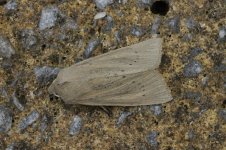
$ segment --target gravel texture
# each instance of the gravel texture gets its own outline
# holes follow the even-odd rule
[[[15,50],[10,42],[5,36],[1,35],[0,36],[0,57],[10,58],[14,53],[15,55]]]
[[[0,132],[3,133],[8,132],[10,129],[12,125],[12,114],[9,109],[3,106],[0,106]]]
[[[82,1],[60,0],[43,0],[39,1],[31,0],[0,0],[0,132],[0,149],[13,149],[74,150],[102,149],[111,150],[119,149],[140,150],[158,149],[169,150],[193,149],[218,150],[224,149],[226,144],[225,125],[225,115],[226,101],[225,91],[226,87],[225,64],[226,37],[225,0],[177,0],[171,0],[158,3],[154,0],[96,0]],[[162,50],[163,56],[159,69],[171,91],[173,98],[171,102],[159,105],[130,107],[110,107],[105,111],[96,107],[64,104],[60,98],[49,95],[47,89],[49,85],[56,77],[60,69],[92,57],[123,47],[131,45],[156,36],[163,38]],[[100,12],[107,12],[103,18],[95,20],[94,16]]]

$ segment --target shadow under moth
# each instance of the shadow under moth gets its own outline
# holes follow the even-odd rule
[[[60,71],[57,77],[50,86],[48,90],[50,94],[56,95],[62,98],[65,103],[70,104],[95,105],[104,106],[130,106],[147,105],[164,103],[172,100],[171,93],[161,74],[157,70],[160,64],[162,55],[162,38],[154,38],[133,45],[117,49],[101,55],[87,59],[71,66]]]

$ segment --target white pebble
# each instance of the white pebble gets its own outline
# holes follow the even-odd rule
[[[107,12],[101,12],[97,13],[94,17],[95,20],[104,18],[107,14],[105,13]]]

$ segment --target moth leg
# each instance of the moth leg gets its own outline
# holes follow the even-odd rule
[[[104,112],[110,117],[112,117],[113,116],[112,107],[108,106],[99,106],[100,109]]]

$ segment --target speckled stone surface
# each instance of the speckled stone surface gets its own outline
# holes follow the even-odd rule
[[[11,112],[12,122],[11,126],[7,128],[7,132],[0,132],[0,149],[9,148],[13,149],[72,150],[103,150],[128,150],[147,150],[151,149],[168,150],[194,150],[198,149],[209,150],[221,150],[226,149],[226,98],[225,94],[226,82],[225,66],[226,60],[226,0],[170,0],[170,8],[167,14],[160,16],[151,12],[150,7],[155,0],[107,0],[102,4],[102,0],[41,0],[37,1],[31,0],[0,0],[0,37],[4,37],[4,42],[0,41],[0,51],[10,50],[6,55],[0,52],[0,105]],[[154,106],[124,107],[109,107],[113,115],[109,115],[100,108],[75,105],[74,106],[66,105],[59,99],[48,96],[47,88],[56,75],[54,69],[67,67],[88,57],[92,57],[115,49],[136,43],[153,37],[156,33],[163,38],[163,53],[162,62],[159,69],[163,75],[172,92],[173,100],[165,104]],[[30,120],[22,132],[17,132],[22,121],[29,118]],[[106,12],[106,17],[94,21],[94,16],[99,12]],[[41,68],[41,80],[37,79],[37,73],[34,68]],[[74,120],[75,116],[79,116],[79,121]],[[91,45],[90,41],[99,41]],[[40,80],[46,83],[40,84]],[[34,111],[37,115],[31,115]],[[123,112],[127,114],[122,117]],[[0,127],[2,122],[0,118]],[[120,118],[120,127],[118,124]]]

